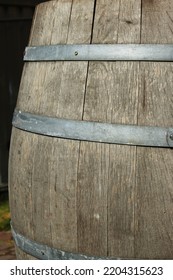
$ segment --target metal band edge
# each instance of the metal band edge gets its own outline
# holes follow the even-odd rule
[[[167,128],[152,126],[142,126],[134,125],[116,124],[104,123],[87,121],[83,121],[64,119],[54,118],[46,116],[32,114],[15,110],[12,123],[14,127],[26,131],[37,134],[60,138],[75,140],[96,142],[103,143],[117,144],[126,145],[143,146],[156,147],[166,147],[173,148],[173,128],[169,127]]]
[[[16,232],[11,223],[11,230],[13,238],[17,247],[21,249],[24,252],[31,255],[36,258],[42,260],[118,260],[121,258],[112,258],[104,257],[88,256],[83,254],[67,252],[65,251],[52,248],[46,245],[41,244],[29,239],[22,235]]]
[[[24,61],[173,61],[173,44],[86,44],[62,45],[57,45],[31,46],[26,47],[24,57]]]

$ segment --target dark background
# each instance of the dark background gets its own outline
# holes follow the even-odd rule
[[[28,43],[29,35],[33,16],[36,5],[42,2],[46,2],[46,0],[0,0],[0,191],[7,189],[8,183],[8,158],[10,141],[12,117],[16,102],[17,98],[20,81],[23,65],[23,56],[24,50]]]

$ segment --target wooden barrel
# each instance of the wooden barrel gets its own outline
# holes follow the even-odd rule
[[[73,56],[79,57],[79,52],[71,47],[77,44],[87,45],[101,44],[108,45],[108,49],[103,51],[107,56],[112,45],[123,44],[137,44],[136,49],[140,50],[140,44],[153,44],[152,54],[144,45],[145,53],[152,56],[148,62],[145,57],[139,61],[131,61],[130,55],[134,52],[129,52],[129,61],[97,61],[88,58],[80,60],[27,61],[24,66],[14,120],[11,142],[9,165],[10,202],[12,221],[12,231],[17,247],[17,258],[22,259],[64,259],[115,258],[136,259],[173,259],[173,152],[171,148],[173,116],[172,112],[173,104],[172,88],[173,84],[173,63],[168,61],[150,61],[155,59],[157,44],[162,44],[162,56],[167,52],[167,44],[173,43],[172,31],[173,27],[173,2],[169,0],[144,0],[96,0],[61,0],[45,2],[37,7],[30,36],[29,47],[61,45],[57,54],[61,56],[66,45],[71,45],[69,51],[73,49]],[[116,138],[122,133],[125,143],[104,140],[112,131],[117,132]],[[89,132],[90,136],[95,137],[95,129],[101,134],[93,139],[82,137],[82,133]],[[73,135],[65,137],[64,132],[70,130]],[[160,140],[168,144],[157,144]],[[124,127],[129,134],[123,134]],[[39,48],[36,55],[42,53]],[[92,54],[93,48],[86,55]],[[57,126],[62,128],[59,133]],[[151,137],[154,143],[149,142]]]

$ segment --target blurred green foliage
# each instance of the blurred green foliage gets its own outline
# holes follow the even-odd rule
[[[4,200],[5,201],[1,200],[0,203],[0,231],[5,230],[9,230],[10,228],[10,215],[9,204],[8,199]]]

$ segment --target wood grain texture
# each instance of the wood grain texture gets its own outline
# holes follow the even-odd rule
[[[76,200],[77,174],[79,142],[55,139],[23,132],[13,128],[11,145],[10,166],[10,184],[11,188],[10,195],[13,225],[18,231],[28,237],[44,244],[48,244],[57,248],[70,251],[77,251],[77,217]],[[70,62],[65,64],[61,62],[41,63],[33,63],[26,63],[23,72],[17,106],[18,109],[34,113],[75,119],[82,119],[83,102],[88,62],[80,63]],[[35,16],[30,39],[30,45],[46,45],[58,43],[90,43],[92,25],[94,2],[91,0],[84,3],[86,1],[64,1],[60,0],[45,3],[38,6]],[[20,155],[15,153],[16,149],[15,147],[19,148]],[[28,217],[23,222],[23,214]],[[18,198],[21,200],[17,203]]]
[[[34,145],[36,145],[34,136],[29,139],[25,136],[27,134],[13,128],[13,133],[11,139],[11,145],[9,163],[9,191],[10,199],[11,219],[15,224],[15,229],[25,235],[29,233],[30,238],[34,238],[33,227],[33,220],[32,222],[33,217],[32,198],[32,182],[31,177],[32,175],[33,161]]]
[[[90,255],[126,258],[157,259],[173,259],[173,174],[172,149],[136,147],[59,139],[29,133],[13,128],[11,143],[9,167],[10,201],[13,225],[15,230],[29,238],[47,245],[70,252],[77,252]],[[49,116],[62,118],[113,123],[164,126],[172,126],[173,117],[172,110],[173,106],[172,85],[172,63],[144,62],[78,62],[30,62],[25,64],[23,72],[17,106],[18,110]],[[39,5],[36,11],[30,38],[30,45],[105,43],[172,43],[173,17],[173,5],[172,1],[155,0],[151,1],[133,0],[59,0],[49,2]],[[17,249],[18,259],[33,258]]]
[[[109,145],[106,149],[104,144],[87,143],[82,143],[80,149],[79,172],[81,178],[78,185],[80,197],[78,230],[79,250],[89,254],[94,254],[130,258],[134,257],[134,205],[135,171],[136,148],[116,145]],[[129,123],[133,124],[137,123],[138,74],[139,68],[139,63],[125,62],[90,62],[89,67],[84,110],[84,120],[108,122],[111,123]],[[111,1],[111,6],[108,1],[98,1],[97,0],[92,43],[140,43],[140,13],[141,1]],[[97,221],[93,218],[96,212],[99,217]],[[102,234],[97,233],[96,226],[99,230]],[[129,25],[126,30],[125,24]],[[126,23],[131,20],[131,23]]]
[[[173,153],[172,149],[146,148],[137,148],[137,184],[136,237],[135,247],[136,257],[166,259],[173,259],[173,192],[173,161],[172,159]],[[172,126],[173,120],[173,113],[172,115],[173,103],[172,85],[173,77],[173,67],[172,63],[146,63],[142,62],[140,66],[141,75],[139,100],[138,123],[140,125]],[[143,9],[141,43],[173,43],[172,34],[173,23],[171,18],[173,10],[173,1],[143,1]]]
[[[80,148],[80,153],[78,175],[78,246],[79,252],[83,252],[85,254],[97,256],[106,256],[107,252],[107,189],[108,181],[109,159],[109,145],[105,145],[94,143],[86,143],[82,142]]]
[[[109,239],[108,251],[110,256],[117,256],[123,258],[134,258],[135,256],[134,246],[135,240],[135,232],[134,228],[135,220],[135,181],[136,147],[110,145],[110,159],[109,178],[110,178],[108,194],[108,241]],[[117,90],[112,94],[113,98],[113,102],[111,103],[112,113],[111,122],[116,123],[136,124],[137,122],[138,99],[139,81],[139,62],[116,62],[116,70],[111,74],[114,78],[114,86]],[[119,27],[118,32],[118,39],[117,43],[140,43],[141,1],[131,0],[133,1],[120,1]]]

